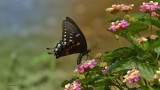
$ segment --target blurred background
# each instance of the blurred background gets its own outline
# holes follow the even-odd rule
[[[71,17],[78,25],[81,29],[85,36],[88,44],[88,48],[93,49],[92,54],[94,55],[99,52],[103,54],[104,51],[115,49],[119,47],[118,42],[115,40],[114,35],[106,31],[110,23],[106,23],[106,19],[112,17],[112,15],[104,10],[109,7],[113,4],[131,4],[131,3],[135,4],[134,8],[131,12],[138,11],[138,6],[145,0],[137,0],[139,1],[131,0],[99,0],[101,1],[95,0],[0,0],[0,90],[64,90],[60,86],[62,81],[66,79],[70,79],[72,71],[76,68],[76,62],[78,54],[63,57],[57,60],[55,58],[53,55],[48,55],[46,48],[49,47],[55,47],[56,43],[61,39],[62,31],[62,20],[64,20],[66,16]],[[121,39],[123,46],[127,46],[130,44],[122,38]]]

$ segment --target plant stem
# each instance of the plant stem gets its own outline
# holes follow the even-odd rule
[[[122,44],[120,40],[119,35],[115,35],[115,37],[118,42],[120,47],[122,47]]]
[[[150,12],[150,20],[151,24],[150,29],[150,33],[152,36],[153,31],[152,33],[152,24],[151,17],[152,19],[151,14]]]

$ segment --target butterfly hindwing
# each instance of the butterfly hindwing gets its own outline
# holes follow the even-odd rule
[[[80,30],[78,26],[76,24],[71,18],[67,17],[66,20],[65,19],[62,23],[62,40],[60,40],[59,44],[58,42],[54,50],[56,58],[57,58],[68,55],[76,53],[81,53],[87,50],[87,45],[86,40],[83,34]]]

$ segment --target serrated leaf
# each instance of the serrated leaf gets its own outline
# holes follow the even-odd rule
[[[131,23],[130,24],[130,25],[125,29],[129,31],[128,32],[132,35],[137,33],[138,32],[144,31],[148,29],[149,27],[149,25],[143,22],[139,21]]]
[[[152,66],[147,64],[142,63],[138,63],[138,65],[137,66],[140,72],[140,76],[147,80],[148,81],[152,81],[155,74],[156,69]]]
[[[150,19],[150,15],[145,13],[137,13],[130,15],[135,18],[136,21],[141,21],[149,25],[151,24]]]
[[[132,54],[132,56],[136,55],[136,51],[134,49],[127,47],[122,47],[124,48],[120,48],[109,52],[105,55],[104,61],[108,62],[106,63],[115,62],[117,60],[121,59],[122,58],[126,58],[131,56]]]
[[[92,82],[94,79],[90,77],[87,77],[87,78],[79,80],[78,81],[82,83],[80,84],[86,84]]]
[[[112,80],[111,82],[111,78],[106,78],[108,79],[100,79],[96,81],[95,82],[94,86],[106,86],[107,85],[108,86],[113,85]]]
[[[155,17],[151,18],[151,21],[152,25],[156,26],[156,27],[160,28],[160,20],[157,18],[153,18]]]
[[[111,71],[112,69],[111,73],[116,73],[117,71],[117,73],[124,70],[131,69],[134,67],[138,68],[138,69],[140,72],[140,77],[142,77],[147,80],[149,81],[153,80],[153,77],[155,74],[156,69],[152,66],[148,64],[140,62],[139,60],[134,57],[130,58],[125,60],[117,61],[115,65],[114,63],[111,67]]]
[[[132,57],[127,59],[117,61],[111,65],[109,71],[112,73],[119,72],[125,70],[131,69],[137,65],[137,62],[132,62],[133,59],[133,61],[138,59],[134,58],[136,57]],[[126,65],[125,66],[125,64],[126,64]]]

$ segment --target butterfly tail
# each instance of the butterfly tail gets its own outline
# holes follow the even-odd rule
[[[77,65],[79,65],[81,63],[82,59],[83,56],[85,56],[81,53],[80,53],[77,60]]]

